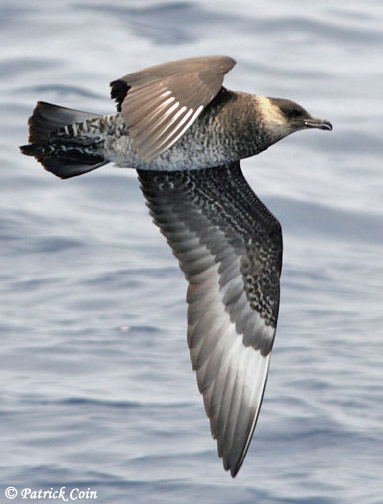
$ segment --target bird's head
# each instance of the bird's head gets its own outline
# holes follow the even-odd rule
[[[274,142],[279,140],[286,136],[299,130],[315,128],[332,131],[332,125],[329,121],[317,118],[311,115],[300,105],[290,100],[277,98],[273,98],[262,96],[257,96],[257,102],[259,113],[261,114],[264,125],[274,138]]]

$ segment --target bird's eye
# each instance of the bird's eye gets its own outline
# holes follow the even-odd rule
[[[303,116],[304,114],[304,110],[299,108],[289,108],[289,109],[285,111],[285,116],[289,119],[295,119]]]

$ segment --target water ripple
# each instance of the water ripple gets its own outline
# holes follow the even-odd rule
[[[381,501],[381,326],[381,248],[382,244],[380,111],[382,100],[378,66],[381,31],[376,0],[314,3],[294,1],[256,4],[247,0],[214,2],[146,0],[82,1],[63,0],[54,6],[41,0],[22,0],[0,6],[0,145],[1,181],[0,258],[1,262],[0,371],[2,394],[0,441],[8,462],[0,469],[2,482],[24,488],[83,487],[97,490],[99,501],[117,504],[188,504],[197,500],[206,504],[334,504],[376,504]],[[60,104],[91,111],[112,110],[107,83],[119,75],[151,64],[189,56],[230,53],[239,63],[227,77],[228,87],[295,99],[312,111],[335,122],[331,135],[314,132],[290,137],[256,158],[243,163],[247,179],[283,223],[285,246],[280,317],[267,388],[258,425],[242,470],[234,482],[222,469],[191,366],[186,336],[185,282],[174,258],[148,216],[135,172],[108,166],[88,175],[63,182],[47,174],[34,160],[20,155],[17,147],[27,142],[27,119],[37,99],[56,100]]]

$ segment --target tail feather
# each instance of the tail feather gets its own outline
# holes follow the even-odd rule
[[[74,123],[79,123],[100,117],[100,115],[63,107],[45,102],[38,101],[32,115],[29,119],[29,143],[39,143],[47,141],[51,133],[61,129],[64,127]]]
[[[61,178],[68,178],[84,174],[108,163],[101,153],[83,148],[91,146],[94,139],[85,137],[64,137],[55,133],[66,127],[77,123],[81,124],[88,120],[100,118],[100,115],[67,108],[40,101],[36,106],[28,122],[29,126],[29,145],[21,146],[21,152],[26,155],[33,156],[50,172]]]
[[[52,157],[50,158],[45,158],[43,165],[44,165],[44,168],[60,178],[65,179],[81,175],[87,173],[100,167],[108,163],[104,161],[93,164],[87,164],[74,161],[63,158],[55,157],[57,158]]]

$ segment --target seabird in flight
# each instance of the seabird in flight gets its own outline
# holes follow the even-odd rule
[[[35,156],[47,170],[62,178],[78,176],[110,162],[137,170],[142,190],[154,221],[165,236],[188,282],[188,340],[193,368],[196,372],[198,385],[224,467],[234,477],[240,468],[249,446],[262,403],[277,322],[282,261],[282,236],[280,224],[250,188],[241,172],[240,160],[259,153],[286,136],[300,130],[315,128],[332,130],[331,122],[314,117],[299,105],[289,100],[231,91],[222,86],[224,75],[234,67],[236,61],[226,56],[208,56],[170,62],[127,75],[111,83],[111,96],[117,101],[118,114],[100,115],[65,108],[39,101],[29,121],[30,144],[20,148],[24,154]]]

